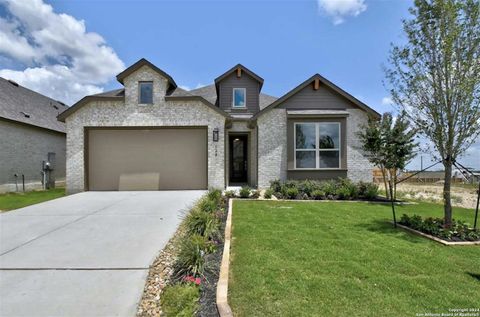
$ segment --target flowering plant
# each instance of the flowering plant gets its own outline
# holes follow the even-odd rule
[[[201,283],[201,278],[197,277],[196,279],[194,276],[188,275],[189,276],[185,276],[183,280],[186,282],[193,283],[197,285],[200,285]]]

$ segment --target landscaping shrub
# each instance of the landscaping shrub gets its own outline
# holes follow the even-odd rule
[[[345,200],[358,198],[358,193],[356,185],[349,180],[347,179],[340,179],[336,189],[336,195],[337,195],[339,199],[345,199]]]
[[[327,181],[324,181],[321,186],[321,190],[324,192],[326,197],[331,196],[335,196],[336,194],[336,188],[337,186],[335,181],[331,180]]]
[[[313,198],[315,200],[321,200],[325,198],[325,192],[324,192],[321,190],[314,190],[311,194],[311,198]]]
[[[480,240],[480,230],[476,230],[469,228],[468,224],[461,221],[457,221],[453,220],[451,229],[444,229],[444,222],[443,218],[434,218],[430,217],[423,220],[421,216],[415,215],[410,217],[404,213],[398,223],[419,231],[448,240],[459,241],[471,241]]]
[[[206,212],[196,208],[189,213],[185,219],[185,223],[186,231],[188,235],[192,235],[196,234],[212,239],[218,238],[220,234],[219,230],[220,226],[220,223],[217,217],[214,213]]]
[[[362,196],[364,198],[368,200],[373,200],[377,198],[379,189],[377,184],[373,183],[367,183],[365,190]]]
[[[309,197],[311,197],[313,192],[317,190],[320,190],[320,182],[312,180],[307,180],[309,179],[302,181],[298,182],[298,186],[299,192],[308,196]]]
[[[235,198],[236,196],[236,194],[234,190],[228,190],[226,191],[225,191],[224,195],[226,196],[224,197],[231,198]]]
[[[296,181],[298,180],[288,180],[283,183],[278,180],[272,181],[269,189],[273,195],[280,199],[312,199],[316,200],[325,199],[340,199],[342,200],[362,198],[361,199],[373,200],[377,198],[378,194],[378,185],[364,182],[354,183],[348,179],[343,179],[322,181],[310,180]]]
[[[199,305],[199,298],[200,296],[199,287],[195,285],[181,284],[172,285],[166,286],[162,293],[161,300],[161,304],[162,310],[166,317],[173,316],[189,317],[195,315],[198,309]]]
[[[250,196],[251,191],[249,187],[247,186],[245,186],[241,188],[239,192],[240,198],[249,198]]]
[[[210,199],[207,194],[207,196],[202,197],[198,203],[198,208],[202,211],[212,213],[216,211],[219,207],[217,201]]]
[[[265,190],[264,194],[264,198],[267,199],[271,199],[274,192],[273,189],[269,188],[270,189]]]
[[[256,190],[252,190],[251,193],[251,194],[250,198],[254,199],[258,199],[260,196],[260,191]]]
[[[280,180],[274,180],[270,182],[270,188],[274,193],[277,192],[281,192],[282,186],[282,184]]]
[[[215,202],[217,205],[221,203],[222,195],[222,191],[219,189],[210,189],[208,193],[207,194],[207,198]]]
[[[177,277],[182,277],[186,275],[201,276],[203,275],[205,268],[205,255],[215,251],[215,244],[207,239],[208,238],[197,234],[185,237],[181,242],[175,269]]]
[[[299,194],[299,190],[295,187],[288,187],[284,189],[285,191],[285,193],[284,194],[287,199],[296,199]]]

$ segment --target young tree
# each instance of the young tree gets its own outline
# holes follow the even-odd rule
[[[414,151],[417,145],[415,138],[416,131],[410,127],[411,125],[407,118],[405,111],[402,111],[395,121],[390,113],[383,114],[380,121],[370,118],[367,125],[358,134],[361,141],[363,150],[369,154],[369,161],[381,169],[387,198],[393,197],[396,200],[396,183],[399,171],[403,170],[407,164],[414,156]]]
[[[444,166],[445,172],[445,179],[443,191],[445,226],[451,227],[452,215],[451,197],[450,193],[452,172],[452,165],[478,137],[480,132],[480,6],[479,0],[415,0],[415,5],[410,11],[414,18],[402,22],[407,41],[405,45],[393,46],[389,60],[391,66],[386,71],[386,76],[391,86],[391,95],[395,103],[407,111],[409,117],[419,130],[433,145]]]

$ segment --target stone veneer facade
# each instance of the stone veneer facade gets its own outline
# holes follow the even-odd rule
[[[199,101],[165,101],[164,97],[167,86],[167,80],[156,72],[145,66],[128,76],[124,81],[125,91],[125,101],[97,101],[91,102],[69,116],[66,120],[67,142],[67,192],[72,193],[85,190],[85,162],[84,143],[85,139],[84,132],[84,127],[115,127],[119,126],[134,127],[175,126],[208,126],[208,187],[224,188],[225,184],[224,145],[224,135],[225,117]],[[153,105],[138,105],[138,81],[153,81],[154,88]],[[212,136],[214,127],[220,130],[218,142],[213,142]]]

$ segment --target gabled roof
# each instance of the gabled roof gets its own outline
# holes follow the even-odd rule
[[[13,82],[0,77],[0,117],[5,119],[22,123],[34,126],[59,132],[65,133],[65,125],[57,120],[57,115],[67,109],[66,105],[60,102],[33,91]]]
[[[269,110],[281,104],[288,99],[312,83],[317,78],[321,83],[330,88],[360,108],[376,118],[380,118],[380,114],[370,107],[331,82],[319,74],[317,73],[281,97],[279,98],[259,112],[252,118],[253,120]]]
[[[239,68],[260,83],[260,91],[262,87],[264,80],[259,76],[244,66],[240,64],[238,64],[233,67],[215,79],[215,85],[217,86],[219,82],[229,75],[234,72]]]
[[[89,102],[94,101],[113,101],[124,100],[124,89],[118,89],[114,90],[92,95],[86,96],[70,107],[58,115],[57,118],[59,121],[64,122],[66,118],[81,108]]]
[[[213,104],[216,104],[218,98],[216,89],[215,84],[211,84],[206,86],[188,91],[189,94],[201,96]],[[264,108],[276,100],[278,98],[262,93],[260,93],[259,98],[259,105],[260,109]]]
[[[173,89],[177,87],[177,85],[171,76],[150,62],[144,58],[143,58],[138,61],[117,75],[116,77],[119,82],[123,84],[123,80],[128,76],[143,66],[147,66],[149,67],[167,79],[170,84],[170,88],[174,88]]]
[[[58,115],[58,120],[65,122],[66,118],[84,106],[89,102],[94,101],[123,101],[125,96],[125,91],[123,88],[92,95],[86,96],[65,111]],[[207,100],[201,96],[192,94],[184,89],[178,87],[173,90],[169,91],[165,97],[165,100],[191,100],[200,101],[217,112],[227,117],[229,117],[228,113],[227,113]]]

